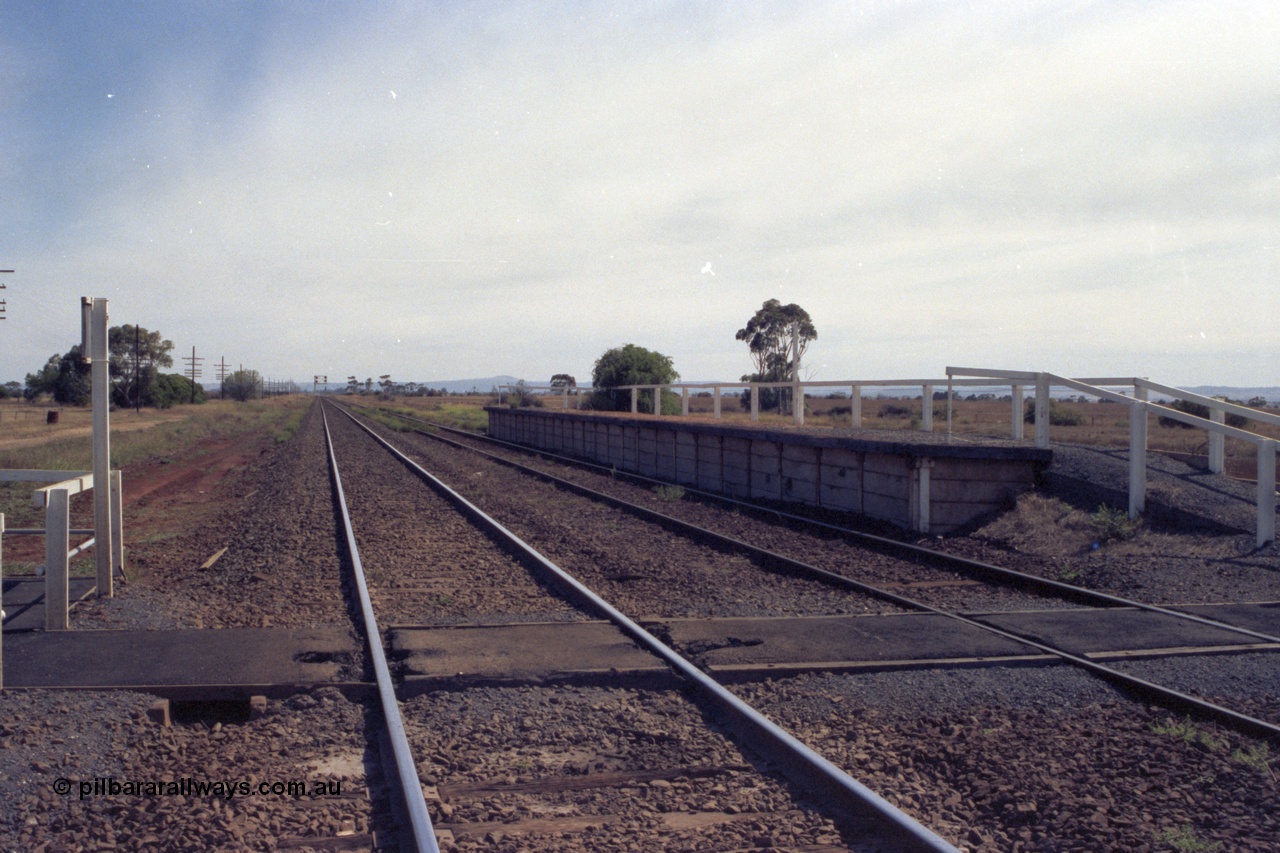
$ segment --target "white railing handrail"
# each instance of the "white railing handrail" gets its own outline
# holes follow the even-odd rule
[[[1280,416],[1256,410],[1246,406],[1210,397],[1143,379],[1138,381],[1138,386],[1146,388],[1151,391],[1202,405],[1212,410],[1216,409],[1231,414],[1236,414],[1258,422],[1280,426]]]
[[[1134,518],[1145,510],[1147,419],[1150,413],[1204,430],[1209,434],[1209,469],[1217,474],[1224,471],[1222,440],[1228,436],[1257,446],[1256,540],[1259,547],[1275,541],[1276,523],[1276,459],[1279,442],[1266,436],[1222,423],[1220,413],[1237,413],[1259,422],[1280,423],[1279,417],[1136,377],[1129,379],[1071,379],[1045,372],[1008,371],[947,367],[947,375],[978,376],[1010,382],[1034,382],[1036,389],[1035,417],[1037,446],[1048,447],[1049,427],[1048,395],[1050,387],[1068,387],[1085,394],[1129,406],[1130,416],[1130,438],[1129,515]],[[1150,391],[1192,401],[1210,408],[1211,418],[1205,418],[1142,399]],[[1135,389],[1132,397],[1105,390],[1101,385],[1131,386]],[[1015,436],[1019,425],[1015,423]]]

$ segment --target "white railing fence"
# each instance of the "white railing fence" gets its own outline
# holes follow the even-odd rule
[[[1206,430],[1209,437],[1209,468],[1215,473],[1222,473],[1225,467],[1224,439],[1229,437],[1255,444],[1257,451],[1257,543],[1260,547],[1275,540],[1276,486],[1276,440],[1244,429],[1225,425],[1225,413],[1239,414],[1257,422],[1280,426],[1280,417],[1136,377],[1070,379],[1046,372],[1029,372],[947,367],[948,377],[980,377],[987,381],[1000,380],[1014,387],[1013,436],[1021,437],[1022,412],[1021,395],[1023,386],[1035,387],[1034,425],[1036,446],[1048,448],[1050,429],[1049,403],[1051,388],[1068,388],[1087,395],[1129,406],[1129,517],[1135,518],[1145,510],[1148,417],[1153,414]],[[1211,418],[1204,418],[1148,401],[1152,392],[1196,403],[1209,409]],[[1116,387],[1132,387],[1132,397],[1107,389]],[[948,427],[950,431],[951,397],[948,393]]]
[[[37,535],[45,537],[45,563],[36,570],[37,575],[43,574],[45,579],[45,630],[65,630],[69,628],[69,566],[72,559],[93,547],[99,538],[95,529],[70,528],[70,501],[73,496],[94,488],[94,474],[90,472],[18,469],[0,469],[0,482],[31,482],[48,484],[35,489],[33,493],[33,506],[45,509],[45,526],[41,528],[7,528],[0,524],[0,536]],[[123,544],[120,470],[112,470],[109,479],[109,495],[111,536],[100,537],[111,543],[109,559],[113,576],[123,572]],[[73,535],[95,534],[90,538],[71,548],[69,537]]]
[[[804,425],[804,390],[816,388],[850,390],[850,427],[862,427],[862,393],[864,388],[919,388],[921,400],[920,431],[933,431],[933,397],[935,389],[946,387],[947,440],[952,436],[952,413],[956,387],[1010,387],[1010,438],[1024,440],[1024,399],[1028,388],[1034,392],[1033,420],[1035,446],[1049,448],[1051,389],[1064,388],[1129,407],[1130,430],[1129,515],[1135,518],[1145,510],[1148,415],[1153,414],[1205,430],[1208,434],[1208,467],[1213,474],[1225,471],[1225,440],[1228,436],[1257,446],[1257,541],[1259,546],[1275,541],[1276,477],[1276,440],[1225,423],[1226,414],[1242,415],[1258,423],[1280,426],[1279,416],[1136,377],[1065,378],[1052,373],[955,367],[947,367],[943,379],[842,380],[832,381],[674,383],[619,386],[616,390],[630,391],[632,414],[639,414],[640,392],[649,392],[655,402],[663,391],[680,392],[682,415],[689,415],[690,391],[712,391],[714,418],[722,417],[722,396],[725,389],[749,389],[751,421],[760,420],[760,388],[790,388],[794,393],[793,423]],[[1148,401],[1152,393],[1192,402],[1208,408],[1211,417],[1204,418]],[[567,389],[562,386],[500,385],[500,396],[507,389],[535,392],[552,391],[564,394],[564,407],[568,409],[568,391],[583,392],[589,389]],[[1131,388],[1129,396],[1109,389]]]

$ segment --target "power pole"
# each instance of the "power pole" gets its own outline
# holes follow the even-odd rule
[[[135,323],[135,411],[140,414],[141,400],[140,369],[140,326]]]
[[[189,375],[191,383],[191,403],[195,404],[196,378],[202,375],[202,369],[199,364],[204,361],[204,357],[196,358],[196,349],[193,345],[191,357],[183,357],[183,361],[187,363]]]
[[[227,366],[225,360],[225,356],[223,356],[220,361],[218,368],[218,377],[220,384],[220,398],[225,397],[225,379],[227,375]]]
[[[6,300],[0,298],[0,320],[6,319],[5,315],[6,307]],[[11,269],[0,270],[0,274],[10,274],[15,271]],[[6,285],[0,283],[0,290],[6,290]]]

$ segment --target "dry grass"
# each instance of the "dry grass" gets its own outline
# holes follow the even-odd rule
[[[1022,552],[1045,558],[1056,558],[1072,556],[1088,551],[1097,539],[1093,525],[1088,515],[1058,499],[1034,493],[1028,493],[1019,497],[1015,507],[976,532],[976,536],[1001,542]]]
[[[294,433],[312,399],[304,396],[289,396],[248,403],[215,401],[195,406],[181,406],[161,412],[145,410],[139,415],[131,410],[113,413],[111,420],[111,458],[113,467],[122,468],[145,459],[165,457],[192,448],[205,439],[229,437],[253,433],[267,433],[281,442]],[[76,424],[76,417],[89,418],[89,409],[76,409],[70,423],[53,425],[46,435],[29,435],[0,445],[0,469],[90,470],[92,466],[91,426]],[[31,507],[32,483],[2,483],[0,487],[0,513],[6,513],[8,526],[38,526],[38,512]]]
[[[66,407],[42,405],[36,406],[19,400],[2,400],[0,404],[0,451],[40,445],[54,439],[90,435],[92,414],[91,407]],[[149,408],[138,414],[132,410],[120,410],[112,414],[112,433],[149,428],[182,419],[186,416],[182,407],[162,411]],[[46,418],[49,411],[58,412],[58,424],[47,424]]]
[[[1072,559],[1102,549],[1112,557],[1148,557],[1165,555],[1178,558],[1194,557],[1213,560],[1229,560],[1240,556],[1243,538],[1236,536],[1212,536],[1157,532],[1139,524],[1110,540],[1106,534],[1114,529],[1114,519],[1124,517],[1123,511],[1100,507],[1093,514],[1077,509],[1057,498],[1031,492],[1020,495],[1014,507],[975,532],[974,537],[999,543],[1024,554],[1069,566]]]

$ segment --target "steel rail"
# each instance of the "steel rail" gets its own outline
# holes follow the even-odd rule
[[[1164,615],[1181,620],[1219,629],[1271,643],[1280,643],[1280,637],[1207,617],[1159,605],[1138,601],[987,563],[852,529],[680,484],[688,492],[703,498],[832,532],[886,550],[896,550],[954,571],[1000,581],[1015,587],[1046,591],[1068,600],[1108,607],[1126,607]],[[400,413],[388,413],[401,418],[418,422],[474,440],[498,445],[527,454],[533,454],[565,464],[607,473],[630,480],[657,485],[673,485],[668,482],[628,472],[616,472],[606,466],[457,429]],[[421,433],[436,440],[479,454],[499,463],[571,486],[576,485],[550,474],[431,433]]]
[[[623,500],[538,470],[435,436],[429,436],[437,440],[476,453],[503,464],[521,469],[566,489],[626,510],[656,523],[754,555],[799,574],[867,595],[910,609],[942,616],[1051,655],[1171,709],[1209,719],[1254,737],[1270,740],[1280,740],[1280,726],[1232,710],[1167,687],[1122,672],[1071,652],[985,623],[965,615],[936,608],[923,602],[849,578],[743,541]],[[1267,639],[1267,636],[1168,610],[1169,615]],[[917,549],[927,555],[951,558],[925,549]],[[894,540],[881,540],[895,545]]]
[[[374,670],[379,698],[396,769],[396,779],[390,780],[396,796],[402,800],[410,820],[414,848],[421,853],[439,853],[439,847],[421,790],[421,785],[408,741],[374,613],[345,498],[328,423],[322,406],[321,411],[335,491],[341,511],[346,540],[353,567],[366,638]]]
[[[617,626],[643,648],[659,657],[696,687],[700,696],[734,724],[735,731],[755,750],[772,761],[790,780],[847,816],[870,821],[909,850],[958,853],[958,849],[821,756],[754,709],[573,577],[385,440],[350,413],[343,413],[427,484],[484,529],[517,552],[527,563],[548,575],[551,582]]]

